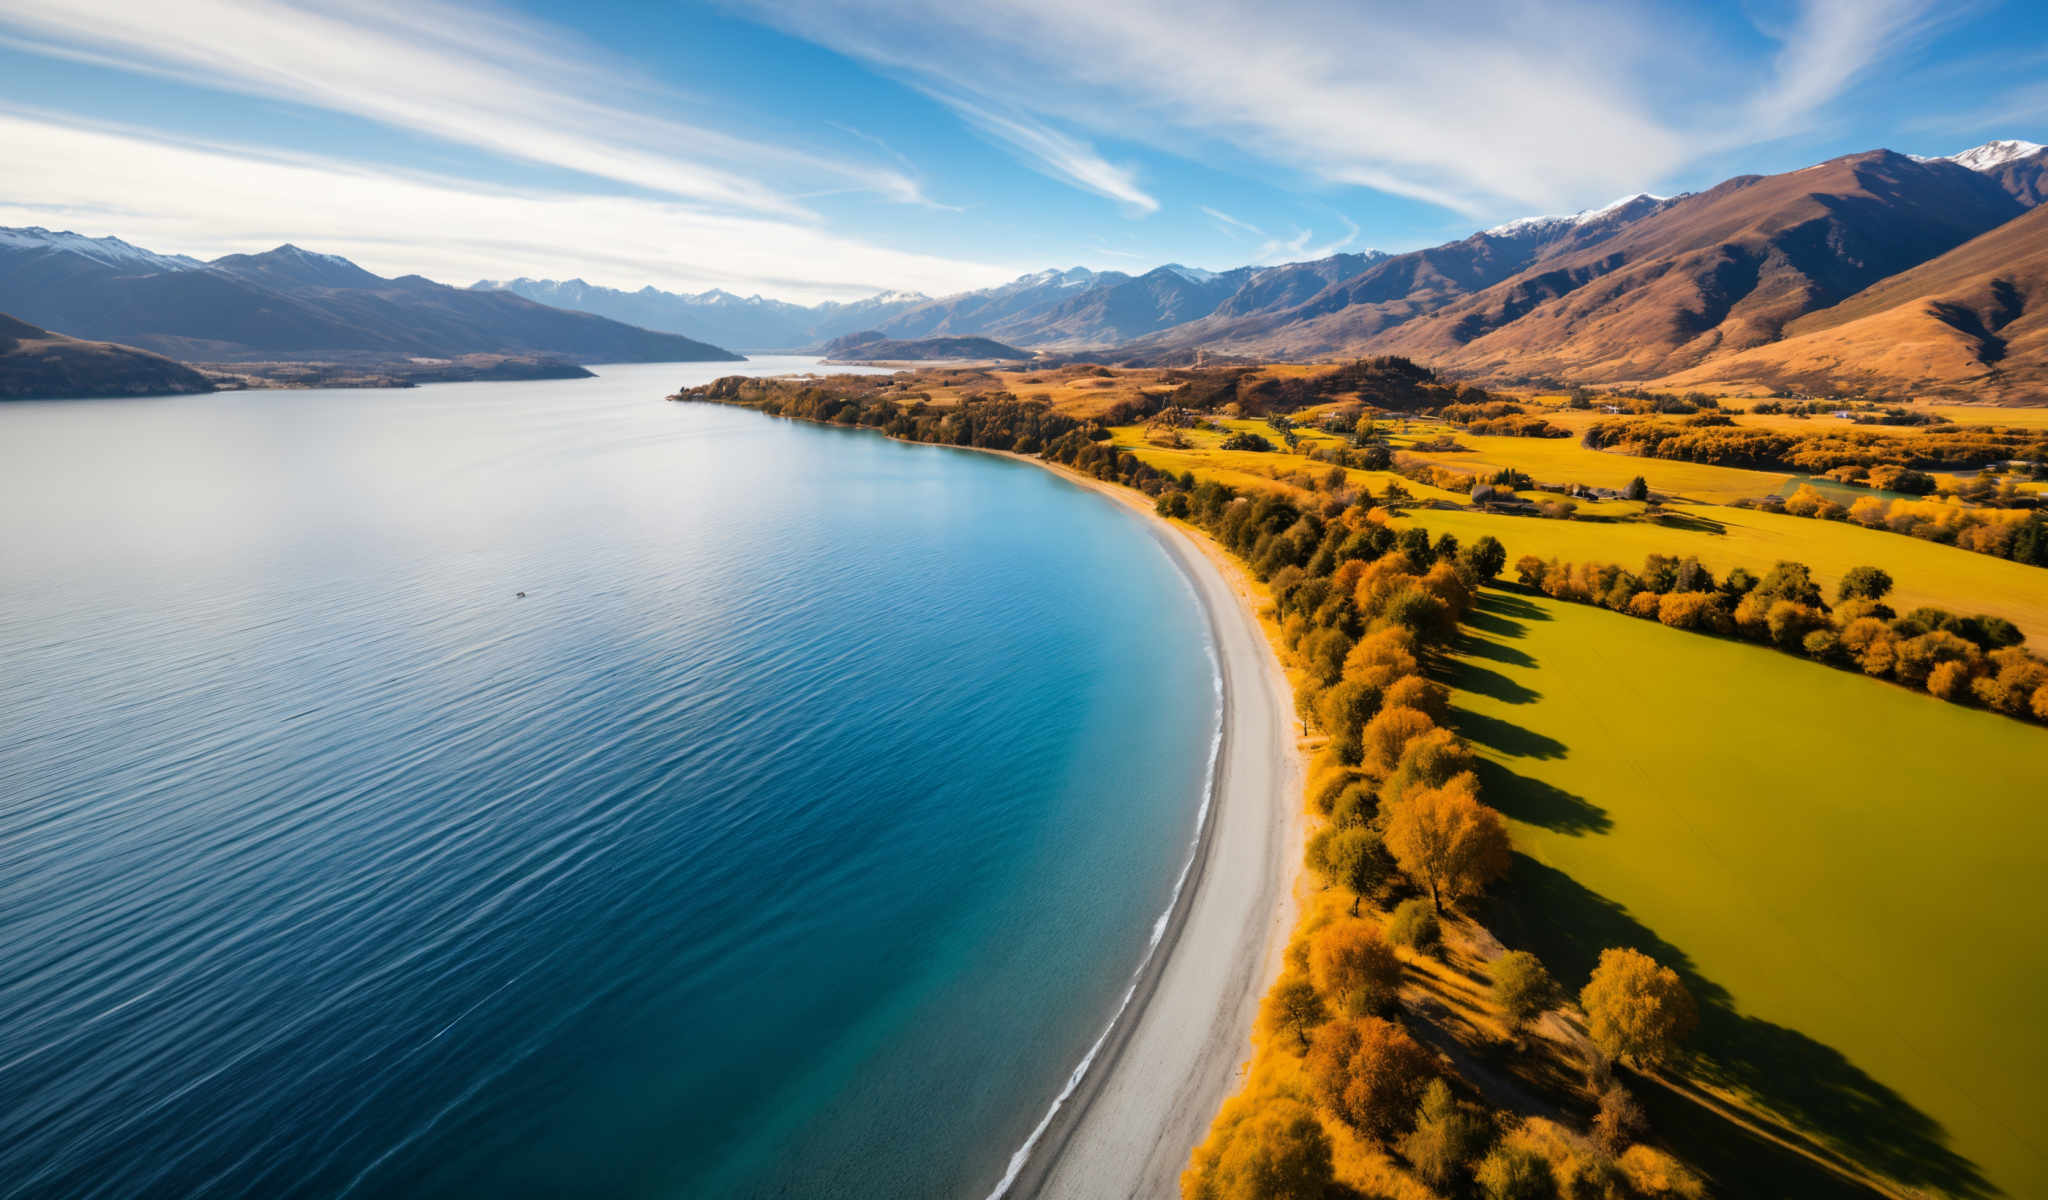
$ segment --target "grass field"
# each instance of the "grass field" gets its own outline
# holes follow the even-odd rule
[[[1576,436],[1564,438],[1533,438],[1478,436],[1455,431],[1456,441],[1472,449],[1465,453],[1419,454],[1415,457],[1448,468],[1469,471],[1482,467],[1487,475],[1503,467],[1515,466],[1539,482],[1619,489],[1641,475],[1655,491],[1693,499],[1718,502],[1776,494],[1787,478],[1787,474],[1633,456],[1591,449],[1581,444]],[[1577,430],[1591,422],[1579,421]]]
[[[2048,1052],[2040,1000],[2048,991],[2048,807],[2048,731],[1767,651],[1541,597],[1489,592],[1455,674],[1459,727],[1487,759],[1486,797],[1511,818],[1519,858],[1487,919],[1507,942],[1535,950],[1570,989],[1581,986],[1602,946],[1632,944],[1683,970],[1702,1003],[1700,1078],[1758,1102],[1834,1150],[1931,1194],[1986,1194],[1980,1175],[2012,1196],[2048,1195],[2048,1141],[2038,1129]],[[1723,1175],[1724,1186],[1753,1165],[1715,1141],[1715,1121],[1669,1120],[1659,1130]]]
[[[1738,564],[1760,575],[1781,558],[1808,563],[1831,598],[1843,572],[1857,565],[1878,565],[1892,574],[1896,587],[1888,602],[1902,612],[1922,604],[2007,618],[2026,633],[2033,648],[2048,648],[2048,570],[1900,535],[1852,525],[1727,507],[1676,505],[1682,526],[1632,522],[1559,521],[1458,509],[1418,510],[1408,518],[1436,533],[1453,532],[1464,544],[1490,533],[1506,546],[1509,564],[1524,553],[1573,561],[1615,562],[1633,569],[1650,553],[1696,556],[1719,576]]]

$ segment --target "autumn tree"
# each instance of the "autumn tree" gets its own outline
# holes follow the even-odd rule
[[[1414,1130],[1400,1140],[1399,1149],[1421,1180],[1440,1192],[1453,1192],[1486,1146],[1491,1131],[1485,1118],[1474,1107],[1458,1103],[1442,1078],[1429,1081],[1418,1107]]]
[[[1363,1134],[1384,1140],[1395,1135],[1412,1119],[1427,1081],[1434,1073],[1434,1058],[1397,1024],[1374,1016],[1333,1021],[1317,1029],[1304,1064],[1318,1099],[1338,1117]]]
[[[1436,728],[1435,723],[1421,710],[1404,707],[1384,707],[1363,727],[1361,765],[1376,778],[1384,778],[1394,771],[1410,740]]]
[[[1432,905],[1441,913],[1445,898],[1455,901],[1475,895],[1507,871],[1510,853],[1506,828],[1496,812],[1478,801],[1476,777],[1466,771],[1441,787],[1417,789],[1386,807],[1385,845],[1407,875],[1429,888]]]
[[[1559,996],[1557,985],[1536,955],[1527,951],[1515,950],[1504,954],[1493,964],[1492,999],[1501,1012],[1510,1034],[1519,1037],[1524,1029],[1541,1014],[1556,1006]]]
[[[1694,1002],[1676,972],[1633,948],[1611,948],[1603,951],[1580,1000],[1588,1018],[1588,1033],[1595,1045],[1611,1056],[1650,1065],[1663,1061],[1698,1022]]]
[[[1327,1135],[1309,1106],[1287,1096],[1247,1096],[1228,1101],[1209,1137],[1193,1151],[1191,1163],[1180,1179],[1183,1200],[1319,1200],[1334,1181],[1331,1146]]]
[[[1282,1039],[1299,1053],[1309,1048],[1311,1031],[1326,1019],[1327,1013],[1320,994],[1304,972],[1290,971],[1282,976],[1265,998],[1261,1006],[1260,1022],[1268,1035]]]
[[[1630,480],[1623,490],[1621,498],[1632,501],[1643,501],[1648,499],[1649,489],[1646,479],[1639,475]]]
[[[1343,1010],[1354,1015],[1382,1012],[1392,1007],[1402,976],[1401,963],[1377,926],[1368,920],[1354,917],[1337,920],[1315,933],[1309,944],[1309,975],[1317,988],[1336,1001]]]
[[[1618,1083],[1610,1083],[1601,1093],[1593,1126],[1594,1134],[1608,1154],[1619,1155],[1625,1147],[1641,1138],[1648,1130],[1648,1121],[1643,1109],[1630,1093]]]

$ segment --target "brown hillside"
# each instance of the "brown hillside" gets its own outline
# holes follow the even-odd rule
[[[1968,391],[1995,398],[2039,393],[2048,386],[2048,206],[2041,206],[1927,263],[1876,284],[1836,306],[1801,317],[1787,326],[1785,340],[1687,370],[1665,381],[1672,384],[1759,383],[1776,388],[1824,391],[1861,390],[1891,394]]]
[[[1587,381],[1654,378],[1772,341],[1792,320],[1845,299],[1880,279],[1915,266],[2015,217],[2024,206],[1995,181],[1951,163],[1923,162],[1876,150],[1778,176],[1738,178],[1677,202],[1571,254],[1547,259],[1516,276],[1372,342],[1374,351],[1403,353],[1483,376],[1540,375]]]

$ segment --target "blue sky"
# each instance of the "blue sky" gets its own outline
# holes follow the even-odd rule
[[[728,3],[464,4],[433,0],[0,0],[0,225],[42,224],[205,257],[290,242],[346,255],[383,274],[421,273],[453,283],[523,274],[692,291],[710,287],[810,301],[898,288],[944,294],[1051,265],[1139,270],[1170,261],[1211,268],[1435,244],[1514,217],[1591,208],[1637,190],[1667,194],[1874,147],[1943,155],[1999,136],[2048,141],[2048,5],[1924,0],[1777,0],[1747,4],[1473,3],[1451,5],[1175,0],[741,0]]]

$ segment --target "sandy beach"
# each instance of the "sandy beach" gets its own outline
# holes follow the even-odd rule
[[[1088,1198],[1178,1196],[1178,1177],[1223,1099],[1237,1087],[1260,997],[1276,973],[1295,917],[1295,888],[1300,868],[1302,767],[1294,730],[1290,687],[1254,611],[1254,601],[1241,568],[1205,539],[1156,517],[1143,496],[1054,467],[1059,473],[1142,512],[1160,543],[1185,572],[1208,616],[1223,675],[1224,722],[1214,802],[1206,834],[1180,901],[1123,1017],[1091,1069],[1051,1122],[1007,1194],[1016,1197]]]

